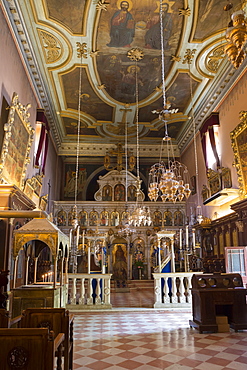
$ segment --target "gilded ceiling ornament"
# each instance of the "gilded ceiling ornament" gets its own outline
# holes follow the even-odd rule
[[[100,90],[105,89],[106,85],[105,87],[105,84],[100,84],[102,85],[98,85],[98,89]]]
[[[92,58],[98,56],[99,52],[99,50],[94,50],[96,51],[92,51],[91,50],[90,55]]]
[[[143,59],[144,55],[143,49],[142,51],[140,48],[132,48],[132,49],[128,51],[127,56],[130,60],[134,61],[138,61],[142,59]]]
[[[216,73],[218,70],[221,60],[224,59],[224,47],[222,46],[220,46],[209,53],[206,60],[206,68],[211,72]]]
[[[87,44],[85,43],[76,42],[77,48],[77,56],[78,58],[82,58],[82,57],[86,59],[87,57]]]
[[[61,44],[57,38],[49,33],[44,31],[39,31],[40,39],[41,39],[43,52],[47,63],[53,63],[57,61],[61,56],[62,52],[62,48]]]
[[[182,16],[190,16],[191,15],[191,11],[189,7],[185,8],[187,9],[180,8],[179,11],[179,15]]]
[[[179,62],[181,59],[181,57],[180,56],[172,55],[171,58],[172,62],[173,61]]]
[[[193,57],[194,59],[194,55],[196,51],[196,49],[190,50],[192,49],[187,49],[183,60],[182,63],[184,64],[188,63],[186,64],[191,64],[192,62]]]
[[[102,10],[107,11],[107,7],[109,6],[109,2],[106,2],[106,0],[99,0],[95,3],[97,3],[96,6],[96,10]]]

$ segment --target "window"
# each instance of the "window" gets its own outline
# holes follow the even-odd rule
[[[228,268],[228,272],[234,273],[238,273],[244,276],[246,275],[245,262],[244,250],[243,248],[239,249],[235,248],[237,249],[227,249],[227,256]]]

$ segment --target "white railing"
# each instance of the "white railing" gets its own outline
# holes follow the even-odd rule
[[[171,258],[171,254],[170,252],[167,254],[166,255],[162,261],[160,266],[158,265],[154,270],[155,273],[159,273],[159,271],[162,271],[165,266],[170,262]]]
[[[155,299],[154,308],[187,308],[191,309],[192,307],[191,284],[191,280],[194,272],[177,272],[173,273],[153,273],[154,281],[154,291]]]
[[[110,301],[110,281],[112,274],[87,274],[77,273],[73,274],[68,274],[69,282],[69,297],[68,301],[67,308],[71,310],[76,309],[99,309],[112,308]]]

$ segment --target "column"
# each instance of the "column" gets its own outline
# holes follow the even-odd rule
[[[88,246],[88,274],[90,274],[91,267],[90,264],[91,250],[91,248],[89,244]]]
[[[65,257],[65,284],[68,284],[68,257]]]
[[[53,285],[54,283],[54,289],[56,289],[57,275],[57,256],[54,256],[54,280]]]
[[[64,263],[64,259],[62,256],[61,260],[61,264],[60,279],[60,286],[63,286],[63,273]]]
[[[13,289],[15,289],[16,285],[17,273],[18,259],[18,255],[17,255],[14,260],[14,267],[13,282]]]
[[[28,285],[28,277],[29,263],[30,256],[27,256],[26,258],[26,262],[25,277],[24,284],[27,285]]]
[[[158,236],[158,269],[159,271],[157,272],[161,273],[161,249],[160,251],[161,245],[160,240]]]
[[[171,272],[173,272],[174,274],[175,270],[175,261],[174,246],[174,237],[172,237],[171,240]]]
[[[34,260],[34,284],[38,283],[37,282],[37,269],[38,257],[35,257]]]

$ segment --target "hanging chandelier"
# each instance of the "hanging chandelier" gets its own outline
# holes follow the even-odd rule
[[[152,221],[149,209],[148,207],[140,204],[140,201],[142,201],[141,182],[143,181],[140,179],[139,158],[139,100],[138,77],[138,73],[137,62],[143,58],[144,54],[142,50],[138,48],[134,48],[128,51],[127,57],[135,63],[135,81],[136,89],[135,93],[136,97],[136,138],[137,136],[136,143],[136,164],[137,168],[136,191],[136,202],[133,210],[130,211],[130,214],[125,226],[128,228],[134,227],[149,226],[152,224]]]
[[[168,126],[167,124],[172,114],[177,113],[178,109],[171,109],[171,105],[166,101],[165,78],[164,44],[163,13],[163,1],[160,0],[160,28],[161,50],[162,89],[163,99],[163,109],[151,111],[159,115],[159,119],[163,122],[165,133],[161,143],[160,156],[160,161],[152,166],[149,173],[149,181],[148,196],[151,201],[157,201],[160,196],[163,202],[168,201],[172,202],[181,201],[189,197],[191,192],[189,182],[189,174],[186,166],[175,159],[174,155],[172,142],[171,138],[168,134]],[[168,158],[167,163],[161,160],[164,142],[166,145]]]
[[[152,220],[150,212],[149,207],[139,204],[139,199],[141,195],[141,181],[139,177],[139,175],[137,181],[136,187],[137,185],[136,195],[137,199],[136,204],[133,211],[132,212],[129,219],[129,225],[132,226],[136,227],[145,226],[151,226],[152,222]]]
[[[168,201],[174,202],[178,201],[182,201],[188,198],[191,192],[189,185],[189,174],[186,166],[179,162],[175,160],[170,160],[167,164],[162,161],[153,165],[150,170],[149,175],[149,183],[148,196],[151,201],[157,201],[159,196],[163,202]]]
[[[230,61],[236,69],[241,65],[246,55],[247,28],[247,22],[244,11],[241,9],[231,14],[231,20],[226,31],[225,37],[227,41],[227,44],[224,49],[225,53]],[[226,11],[230,11],[233,7],[232,3],[228,2],[223,9]]]

